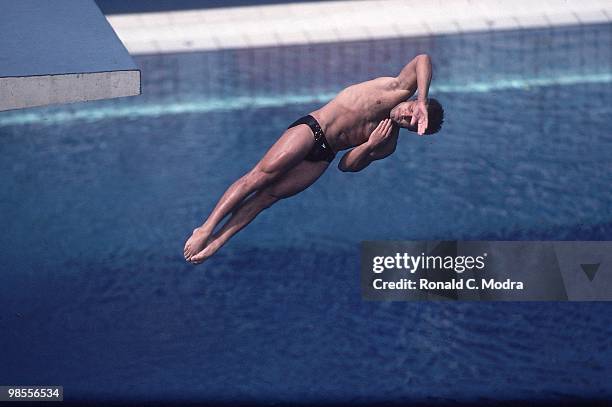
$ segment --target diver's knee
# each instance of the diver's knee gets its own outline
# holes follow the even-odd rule
[[[275,157],[266,157],[259,162],[256,167],[258,170],[266,174],[273,175],[277,174],[286,170],[289,162],[289,158],[287,154],[283,153]]]
[[[260,198],[263,209],[268,208],[281,199],[283,198],[273,193],[275,192],[269,190],[264,190],[260,192]]]
[[[255,167],[241,179],[242,182],[246,187],[251,189],[253,188],[257,189],[269,182],[272,181],[273,177],[272,175],[263,171],[259,168]]]

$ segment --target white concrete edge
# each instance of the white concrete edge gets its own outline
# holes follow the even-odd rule
[[[465,33],[483,31],[523,29],[612,22],[612,0],[552,0],[536,2],[529,0],[432,0],[426,3],[414,0],[364,0],[287,4],[117,15],[106,16],[109,22],[130,53],[134,55],[206,51],[224,49],[310,44],[348,41]]]
[[[141,70],[127,70],[123,71],[100,72],[16,77],[0,77],[0,111],[33,107],[54,104],[79,102],[138,95],[141,93]]]

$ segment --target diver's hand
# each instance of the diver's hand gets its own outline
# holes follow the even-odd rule
[[[427,108],[428,102],[422,100],[418,100],[413,110],[413,113],[410,125],[413,126],[418,123],[417,133],[420,135],[424,134],[428,126],[428,112]]]
[[[382,120],[379,124],[370,135],[368,142],[372,148],[374,148],[380,145],[385,143],[390,138],[393,126],[392,120],[388,118],[389,119]]]

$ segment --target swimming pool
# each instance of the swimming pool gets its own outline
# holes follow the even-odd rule
[[[365,42],[138,57],[144,80],[143,97],[0,114],[0,173],[4,184],[0,196],[2,284],[0,288],[0,384],[64,384],[66,400],[171,400],[344,402],[548,399],[568,398],[605,399],[612,398],[612,312],[606,303],[371,303],[360,300],[358,241],[378,239],[577,239],[612,240],[612,123],[612,24],[601,25]],[[196,268],[183,263],[182,243],[232,181],[250,168],[291,121],[314,109],[346,84],[376,76],[395,74],[414,54],[427,51],[435,63],[433,95],[446,107],[446,125],[439,135],[423,139],[402,133],[395,155],[357,174],[340,173],[332,166],[315,185],[295,198],[281,202],[255,220],[209,262]]]

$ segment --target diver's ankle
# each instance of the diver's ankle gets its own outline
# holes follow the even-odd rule
[[[208,235],[212,234],[213,229],[214,228],[210,227],[206,222],[199,227],[198,228],[200,233],[202,233]]]

